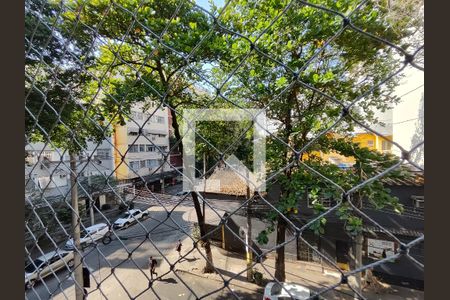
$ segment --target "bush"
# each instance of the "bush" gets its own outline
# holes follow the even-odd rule
[[[58,218],[63,224],[70,224],[71,222],[72,217],[72,213],[70,209],[66,208],[60,208],[55,210]]]

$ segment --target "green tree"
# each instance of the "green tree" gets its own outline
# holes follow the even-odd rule
[[[80,216],[78,200],[76,156],[86,147],[88,141],[99,142],[105,138],[105,132],[109,131],[101,125],[104,120],[92,96],[92,78],[85,71],[86,66],[92,63],[93,55],[90,51],[89,42],[77,40],[76,36],[67,33],[59,25],[59,15],[62,7],[58,3],[41,0],[30,0],[25,2],[25,111],[25,134],[26,143],[41,142],[48,146],[68,151],[70,155],[71,214],[72,220],[72,230],[76,248],[79,249],[80,229]],[[75,271],[75,281],[82,287],[82,269],[80,252],[76,251],[74,255]],[[76,299],[83,299],[83,290],[80,288],[76,288]],[[92,37],[89,41],[93,43]]]
[[[74,31],[80,41],[89,41],[95,28],[98,36],[96,64],[88,69],[90,74],[102,79],[101,86],[98,81],[95,88],[101,89],[104,96],[102,114],[121,123],[129,116],[131,106],[138,102],[154,101],[169,108],[172,118],[172,124],[179,151],[183,152],[180,130],[180,120],[183,107],[191,107],[198,102],[199,90],[195,83],[199,78],[198,73],[208,72],[202,66],[216,57],[214,36],[207,34],[213,22],[204,12],[194,7],[191,2],[171,0],[155,1],[122,0],[116,1],[104,0],[92,1],[72,0],[67,3],[67,9],[63,15],[62,28],[67,32]],[[204,218],[197,195],[192,194],[202,235],[206,234]],[[205,267],[204,272],[213,272],[212,255],[209,247],[205,247],[209,260]],[[208,42],[203,43],[200,51],[193,51],[204,37]],[[77,28],[72,25],[77,22],[81,23]]]
[[[204,72],[200,65],[214,59],[214,42],[203,43],[201,51],[193,51],[196,46],[207,35],[211,22],[206,14],[196,8],[189,2],[169,0],[157,1],[122,0],[113,2],[109,0],[90,1],[72,0],[67,5],[70,9],[63,14],[64,21],[63,26],[68,31],[73,30],[73,23],[78,19],[81,25],[75,28],[76,35],[82,40],[88,40],[92,33],[88,28],[96,28],[99,36],[98,50],[99,56],[90,71],[103,79],[102,90],[121,102],[120,108],[115,101],[109,101],[109,111],[122,117],[128,113],[131,104],[142,101],[146,98],[168,106],[172,115],[175,138],[180,141],[179,118],[176,109],[183,105],[195,104],[198,94],[194,83],[198,76],[196,72]],[[182,153],[182,143],[179,149]]]
[[[401,63],[394,50],[386,44],[350,29],[341,17],[331,12],[297,2],[268,0],[264,1],[241,0],[234,2],[234,6],[222,12],[221,23],[242,36],[230,34],[224,37],[225,46],[228,50],[220,61],[220,68],[228,73],[241,64],[232,80],[235,92],[248,101],[248,106],[265,108],[269,118],[279,122],[275,136],[270,137],[268,141],[267,159],[272,173],[285,168],[281,178],[281,199],[277,207],[283,214],[287,214],[298,205],[299,198],[297,194],[307,173],[300,165],[284,168],[294,160],[300,160],[343,186],[350,187],[364,178],[360,172],[368,164],[382,160],[382,167],[393,159],[373,152],[365,152],[352,143],[323,138],[312,144],[298,156],[292,149],[300,150],[343,116],[343,120],[332,128],[333,132],[346,136],[353,131],[355,124],[341,105],[323,94],[330,95],[345,105],[358,97],[362,98],[349,110],[354,119],[365,123],[375,122],[374,111],[388,109],[399,100],[391,94],[399,79],[392,79],[381,86],[375,87],[400,67]],[[403,42],[411,33],[407,25],[408,14],[393,18],[386,18],[388,11],[386,1],[369,2],[359,7],[360,2],[351,0],[329,1],[309,1],[349,16],[350,22],[362,30],[383,38],[410,51],[408,44]],[[314,151],[343,152],[342,146],[353,145],[352,152],[347,149],[346,154],[356,157],[357,163],[354,169],[345,171],[327,163],[319,157],[313,157]],[[372,191],[366,195],[376,203],[397,206],[396,202],[380,184],[373,184],[365,186]],[[271,219],[276,223],[277,245],[285,243],[286,221],[281,215],[273,214]],[[275,277],[280,281],[285,281],[284,246],[277,248]],[[360,224],[356,217],[347,217],[348,229]],[[358,194],[367,194],[360,189],[351,196],[363,200]],[[342,29],[341,33],[331,42],[326,42]],[[365,176],[373,176],[376,171],[364,172]],[[266,230],[259,238],[264,242]],[[308,188],[314,188],[318,182],[314,185],[312,181]],[[268,231],[276,229],[273,225]],[[290,7],[284,10],[289,3]]]

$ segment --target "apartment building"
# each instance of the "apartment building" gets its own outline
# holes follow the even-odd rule
[[[169,155],[169,125],[168,114],[169,110],[165,107],[159,108],[155,102],[150,102],[147,108],[141,103],[137,104],[132,108],[130,118],[124,126],[116,126],[114,132],[114,162],[117,167],[115,173],[117,180],[123,180],[137,178],[141,178],[145,179],[150,176],[169,171],[171,169],[169,164],[164,163],[164,157]],[[121,157],[126,157],[123,161]]]
[[[169,121],[167,108],[160,108],[154,103],[150,103],[146,106],[137,103],[132,109],[129,118],[124,126],[116,126],[113,135],[105,138],[100,144],[88,142],[86,148],[77,158],[77,171],[80,178],[88,178],[94,176],[102,175],[124,181],[144,179],[146,181],[157,177],[172,169],[168,164],[164,162],[164,156],[169,154]],[[29,196],[32,192],[41,191],[45,197],[62,197],[70,188],[70,165],[69,154],[60,149],[55,149],[43,143],[32,143],[25,146],[25,174],[26,192]]]

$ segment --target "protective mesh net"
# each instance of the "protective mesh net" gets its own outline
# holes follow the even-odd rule
[[[214,4],[186,1],[64,1],[26,0],[25,5],[25,88],[26,133],[25,138],[25,207],[26,299],[66,298],[119,299],[194,299],[262,298],[264,283],[286,281],[296,282],[309,288],[308,299],[372,298],[366,282],[374,269],[401,274],[423,272],[423,194],[413,198],[412,205],[400,205],[383,186],[423,187],[423,164],[417,159],[423,151],[423,134],[407,149],[398,142],[385,129],[372,114],[375,109],[389,109],[415,89],[399,97],[392,93],[405,72],[424,72],[420,1],[230,1]],[[247,156],[246,165],[250,166],[252,124],[228,131],[226,124],[193,127],[197,143],[208,157],[191,166],[199,177],[223,180],[223,187],[216,190],[182,192],[180,180],[191,180],[183,174],[182,156],[185,138],[180,126],[196,120],[185,120],[183,110],[197,108],[200,120],[202,109],[238,109],[246,111],[255,124],[257,116],[248,111],[256,107],[275,123],[266,128],[267,154],[266,191],[260,192],[257,185],[246,183],[224,159],[239,151]],[[358,129],[358,136],[371,136],[373,152],[350,141],[348,135]],[[290,298],[302,293],[286,285],[276,285],[269,291]],[[82,269],[89,270],[90,287],[83,287]],[[156,275],[149,270],[150,255],[157,260]],[[81,232],[80,245],[71,242],[76,231]],[[179,240],[182,244],[180,254],[174,249]],[[385,287],[372,279],[371,287]],[[246,283],[249,269],[253,283]]]

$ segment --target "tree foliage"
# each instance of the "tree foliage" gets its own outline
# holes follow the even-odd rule
[[[288,216],[298,207],[299,201],[305,200],[307,193],[310,198],[330,197],[340,200],[343,192],[303,166],[307,165],[346,190],[351,188],[398,162],[398,158],[363,148],[352,142],[350,136],[356,125],[343,108],[355,99],[359,99],[349,112],[355,120],[368,124],[376,123],[375,112],[389,109],[400,100],[392,94],[398,82],[399,76],[381,84],[384,80],[400,68],[402,62],[397,51],[387,45],[350,28],[340,15],[298,2],[268,0],[264,1],[242,0],[234,2],[234,7],[223,10],[221,20],[224,26],[239,34],[229,34],[224,37],[224,44],[228,50],[220,62],[220,69],[227,73],[239,67],[231,80],[235,93],[248,100],[248,106],[266,109],[267,116],[278,122],[276,133],[268,139],[267,159],[271,171],[286,170],[276,179],[281,186],[281,198],[277,206],[279,211]],[[411,51],[408,44],[404,42],[412,33],[410,26],[410,14],[398,14],[393,18],[387,1],[366,2],[361,7],[359,1],[348,0],[330,1],[317,0],[308,2],[347,15],[351,23],[359,29]],[[359,208],[363,200],[372,202],[378,209],[386,206],[401,211],[399,203],[378,180],[362,187],[350,195]],[[284,242],[285,222],[278,213],[273,212],[268,215],[271,225],[259,235],[258,240],[263,243],[267,242],[267,234],[277,228],[277,244]],[[345,203],[339,211],[339,215],[346,223],[346,229],[353,234],[358,234],[362,227],[362,221]],[[354,158],[356,162],[353,168],[345,170],[324,160],[318,152],[327,153],[331,152]],[[283,262],[284,246],[277,249],[277,279],[284,280]],[[326,218],[321,218],[311,226],[316,233],[323,233]],[[309,143],[325,131],[332,131],[334,135],[323,136],[310,145]],[[325,208],[317,202],[315,208],[317,214],[324,212]],[[404,171],[395,171],[386,176],[405,176]],[[299,156],[290,149],[299,150],[308,145]],[[415,7],[409,6],[402,10],[411,12]],[[290,163],[297,160],[293,167],[285,168]]]
[[[100,141],[105,137],[103,131],[107,131],[101,125],[104,120],[96,105],[92,105],[92,77],[84,71],[84,68],[92,62],[92,56],[81,60],[73,55],[89,51],[78,46],[76,37],[65,35],[58,22],[61,9],[60,5],[43,0],[31,0],[26,2],[25,29],[25,97],[26,101],[25,130],[28,142],[35,142],[39,141],[49,143],[48,145],[77,153],[86,148],[87,140]]]

